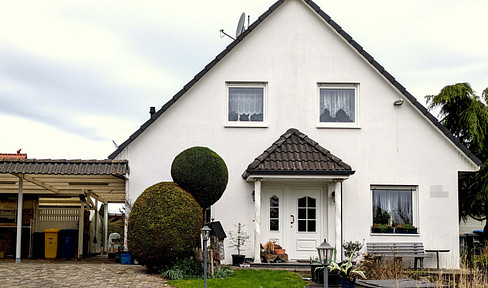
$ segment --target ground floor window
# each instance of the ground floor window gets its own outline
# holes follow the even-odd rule
[[[378,186],[371,188],[372,194],[373,224],[373,228],[381,228],[381,231],[373,231],[383,233],[393,231],[397,229],[399,233],[403,233],[405,228],[417,230],[414,226],[414,194],[417,188],[409,186],[391,187],[384,187]]]

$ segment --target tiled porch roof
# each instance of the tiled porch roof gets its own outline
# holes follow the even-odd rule
[[[290,129],[252,162],[242,176],[245,180],[251,175],[347,175],[351,175],[355,173],[350,166],[324,148],[304,134],[296,129]]]

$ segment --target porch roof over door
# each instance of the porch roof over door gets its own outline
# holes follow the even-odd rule
[[[112,203],[125,203],[125,182],[129,172],[128,161],[124,160],[120,161],[116,160],[58,160],[46,159],[42,160],[34,159],[0,159],[0,193],[18,193],[19,189],[19,177],[23,176],[24,180],[23,189],[23,194],[32,194],[49,195],[62,197],[69,196],[77,196],[81,194],[89,194],[101,201]]]
[[[337,178],[344,179],[355,173],[349,165],[318,144],[318,143],[296,129],[291,128],[276,141],[250,164],[242,176],[245,180],[250,181],[257,178],[275,177],[290,178],[298,177],[301,178]]]

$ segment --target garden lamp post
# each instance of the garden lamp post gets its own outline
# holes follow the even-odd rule
[[[209,238],[211,229],[207,226],[204,226],[201,230],[201,235],[203,239],[203,250],[202,248],[204,255],[204,288],[207,288],[207,242]]]
[[[317,249],[319,256],[319,262],[323,264],[324,266],[324,279],[323,284],[324,282],[324,288],[328,288],[328,267],[327,267],[330,263],[332,256],[334,248],[328,243],[327,244],[326,239],[324,239],[324,241],[321,245],[317,247]]]

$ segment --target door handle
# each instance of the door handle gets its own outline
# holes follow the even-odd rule
[[[292,222],[290,222],[290,224],[294,224],[295,220],[295,219],[294,215],[290,215],[292,218]]]

